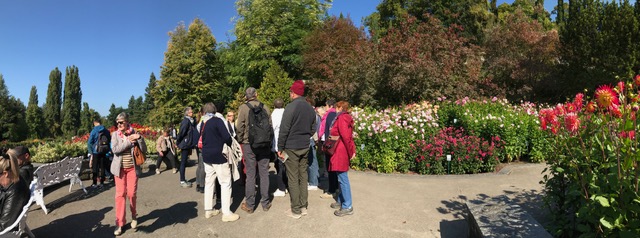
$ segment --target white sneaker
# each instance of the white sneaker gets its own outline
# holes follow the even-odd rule
[[[209,218],[217,215],[220,213],[220,210],[216,209],[212,210],[205,211],[205,218]]]
[[[233,213],[229,214],[223,214],[222,219],[223,222],[232,222],[238,220],[240,218],[239,215],[235,214],[236,213]]]
[[[308,185],[308,191],[313,191],[318,190],[318,186],[316,186]]]
[[[161,173],[159,169],[156,169],[155,172],[156,174],[160,174]]]
[[[275,197],[284,197],[286,193],[284,193],[286,192],[278,189],[273,193],[274,198]]]

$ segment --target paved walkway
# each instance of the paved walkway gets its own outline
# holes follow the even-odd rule
[[[232,210],[241,216],[240,220],[232,223],[222,223],[220,215],[208,219],[204,219],[203,204],[203,194],[196,192],[194,188],[185,189],[179,186],[178,175],[168,171],[156,176],[153,170],[147,170],[139,181],[138,196],[139,229],[134,231],[125,226],[123,237],[253,237],[257,235],[264,237],[466,237],[467,226],[462,215],[464,201],[477,202],[506,195],[538,219],[541,203],[540,193],[543,187],[539,184],[545,164],[511,164],[496,174],[445,176],[392,175],[363,172],[350,172],[355,215],[340,218],[333,215],[329,200],[320,198],[321,191],[309,191],[309,215],[296,220],[287,217],[284,212],[290,205],[288,196],[274,198],[271,210],[264,213],[260,207],[251,215],[239,209],[244,192],[234,185]],[[28,225],[37,237],[112,237],[115,223],[114,198],[115,188],[109,184],[102,189],[88,189],[89,194],[85,195],[77,186],[69,193],[67,183],[45,189],[45,200],[51,212],[47,215],[34,203],[28,214]],[[194,178],[196,167],[187,167],[187,178]],[[276,190],[273,181],[275,175],[271,174],[271,191]],[[83,182],[86,187],[91,184],[91,180]]]

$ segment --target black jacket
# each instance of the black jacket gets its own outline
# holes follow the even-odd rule
[[[304,97],[298,97],[286,106],[282,118],[278,140],[278,151],[282,151],[285,149],[308,149],[310,145],[310,139],[315,132],[316,128],[316,114],[312,106],[308,103]]]
[[[0,187],[0,209],[2,209],[0,212],[0,230],[3,230],[12,225],[16,220],[22,211],[23,208],[29,200],[30,196],[30,191],[24,180],[20,180],[16,183],[11,184],[8,188]]]
[[[222,164],[227,162],[226,158],[223,154],[223,145],[226,144],[231,147],[232,140],[230,135],[222,119],[218,118],[214,116],[208,120],[204,127],[202,131],[202,142],[203,146],[202,151],[202,158],[204,163],[211,164]]]
[[[24,180],[27,185],[27,186],[32,182],[34,175],[34,166],[30,163],[26,164],[25,164],[20,167],[19,172],[20,180]]]
[[[176,141],[178,148],[183,149],[191,149],[190,146],[186,145],[187,140],[193,139],[191,138],[187,139],[189,130],[192,129],[196,130],[195,129],[194,122],[193,124],[189,118],[185,116],[182,121],[180,125],[179,133],[178,133]]]

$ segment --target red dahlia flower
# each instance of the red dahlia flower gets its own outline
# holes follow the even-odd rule
[[[579,129],[580,123],[580,121],[576,113],[568,113],[565,118],[565,125],[567,130],[571,132],[575,132]]]
[[[613,106],[614,105],[619,105],[619,102],[618,95],[610,86],[606,85],[602,85],[596,90],[595,95],[598,107],[603,108],[607,108],[607,109]]]

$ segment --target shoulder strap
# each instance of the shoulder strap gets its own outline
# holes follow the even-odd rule
[[[248,102],[244,103],[247,105],[249,109],[253,109],[253,106]]]

